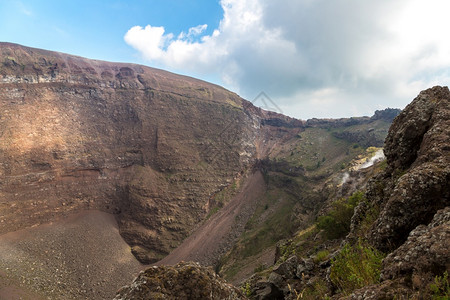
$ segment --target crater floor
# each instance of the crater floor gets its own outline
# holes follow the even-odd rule
[[[132,255],[129,247],[119,234],[118,227],[113,215],[97,211],[85,211],[58,221],[31,228],[8,233],[0,236],[0,299],[112,299],[119,288],[131,281],[143,267]]]

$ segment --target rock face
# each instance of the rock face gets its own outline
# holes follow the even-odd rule
[[[418,97],[396,118],[391,127],[385,143],[385,153],[388,165],[388,169],[385,174],[386,190],[380,204],[382,210],[370,234],[370,238],[378,249],[385,251],[395,249],[405,241],[410,231],[420,224],[428,224],[438,210],[450,205],[450,148],[449,144],[450,136],[450,93],[447,87],[435,87],[420,93]],[[384,184],[382,180],[378,182]]]
[[[179,244],[211,208],[211,196],[230,184],[237,175],[248,167],[271,146],[303,126],[303,122],[280,115],[263,111],[223,88],[195,79],[137,65],[103,62],[0,42],[0,234],[23,228],[48,222],[80,210],[95,209],[116,214],[121,234],[132,247],[132,251],[141,262],[149,263],[160,259]],[[273,137],[269,142],[262,142],[269,133]],[[272,125],[262,125],[267,118]],[[279,126],[288,126],[283,131]]]
[[[141,272],[131,285],[124,287],[118,291],[115,300],[162,299],[209,299],[214,300],[231,299],[247,299],[240,290],[228,284],[222,279],[210,268],[202,267],[196,263],[187,263],[181,262],[174,266],[156,266],[149,268],[145,271]]]
[[[386,257],[383,262],[383,268],[381,276],[382,280],[381,284],[367,287],[358,290],[348,297],[351,299],[391,299],[401,295],[409,295],[410,298],[429,299],[434,299],[429,289],[429,284],[434,282],[435,277],[449,270],[450,262],[450,257],[449,253],[450,245],[450,208],[438,211],[429,226],[420,225],[411,232],[406,242]]]
[[[389,255],[384,259],[380,284],[363,288],[350,295],[349,299],[389,299],[398,295],[405,295],[427,299],[431,298],[429,284],[433,283],[435,276],[440,276],[450,268],[450,189],[450,93],[448,88],[438,86],[421,92],[402,112],[394,121],[387,137],[384,150],[387,158],[387,167],[385,172],[371,179],[366,195],[369,201],[360,205],[356,210],[352,220],[352,231],[349,237],[351,239],[360,227],[361,220],[375,211],[381,212],[365,235],[366,240]]]
[[[450,244],[450,206],[445,209],[438,211],[430,224],[426,226],[421,224],[411,232],[406,242],[401,246],[387,256],[383,263],[384,267],[382,275],[382,279],[394,279],[400,277],[399,275],[409,274],[417,278],[415,284],[418,284],[417,279],[426,275],[426,280],[420,280],[426,282],[433,280],[433,274],[443,274],[450,265],[450,258],[449,254]]]

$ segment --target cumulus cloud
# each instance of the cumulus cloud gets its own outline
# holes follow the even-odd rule
[[[181,32],[179,36],[178,35],[178,39],[183,39],[187,38],[190,39],[201,34],[201,33],[207,29],[207,24],[202,24],[204,25],[199,25],[195,27],[189,28],[188,33]]]
[[[300,118],[317,117],[334,117],[370,114],[376,109],[388,107],[403,107],[422,89],[435,84],[448,84],[450,77],[450,42],[446,37],[450,22],[446,15],[450,8],[448,0],[400,0],[396,1],[382,0],[369,2],[357,0],[277,0],[221,0],[224,16],[218,26],[211,35],[204,34],[207,24],[199,25],[177,35],[166,33],[163,27],[135,26],[126,33],[125,41],[137,50],[148,60],[157,66],[198,76],[219,75],[224,85],[251,100],[263,90],[287,113]]]

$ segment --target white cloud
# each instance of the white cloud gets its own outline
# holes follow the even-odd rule
[[[190,28],[188,31],[187,37],[189,38],[192,37],[199,35],[204,31],[207,29],[207,24],[202,24],[204,25],[199,25],[195,27]]]
[[[124,38],[127,43],[142,53],[145,58],[151,61],[163,59],[164,55],[164,51],[162,50],[168,40],[169,42],[172,37],[172,34],[164,35],[165,31],[163,27],[153,27],[150,25],[148,25],[144,28],[139,26],[135,26],[130,29],[126,34]]]
[[[125,36],[125,41],[140,52],[149,61],[161,67],[199,77],[218,74],[226,86],[251,100],[261,91],[265,92],[291,115],[304,118],[318,116],[333,117],[368,114],[383,107],[403,107],[422,89],[435,84],[447,85],[450,78],[450,41],[447,37],[450,20],[446,15],[450,8],[450,2],[446,0],[400,0],[396,1],[382,0],[369,2],[357,0],[277,0],[221,0],[224,14],[219,26],[211,35],[203,34],[208,25],[199,25],[177,35],[166,34],[164,28],[148,25],[144,28],[137,26],[130,29]]]

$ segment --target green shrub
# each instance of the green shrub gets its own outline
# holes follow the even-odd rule
[[[329,254],[330,254],[328,250],[322,250],[320,251],[315,255],[314,260],[317,264],[318,263],[325,261],[328,258]]]
[[[354,212],[354,207],[365,198],[363,192],[356,192],[348,198],[343,198],[333,203],[333,208],[327,215],[319,217],[317,221],[317,228],[324,230],[326,238],[331,239],[335,239],[343,237],[350,231],[351,218]]]
[[[384,254],[360,241],[353,246],[346,244],[337,256],[332,262],[330,278],[334,285],[343,293],[347,295],[354,290],[370,284],[378,283],[380,280],[380,274],[382,266],[382,259],[384,258]]]
[[[294,254],[295,254],[296,249],[295,245],[292,240],[287,240],[280,244],[279,247],[280,259],[279,257],[278,262],[283,262],[287,260],[288,258]]]
[[[448,277],[448,273],[446,270],[442,276],[436,276],[435,279],[434,283],[429,286],[432,295],[432,299],[435,300],[439,300],[450,299],[450,285]]]
[[[246,282],[241,288],[241,290],[244,294],[245,296],[250,297],[252,293],[251,288],[251,286],[249,282]]]

